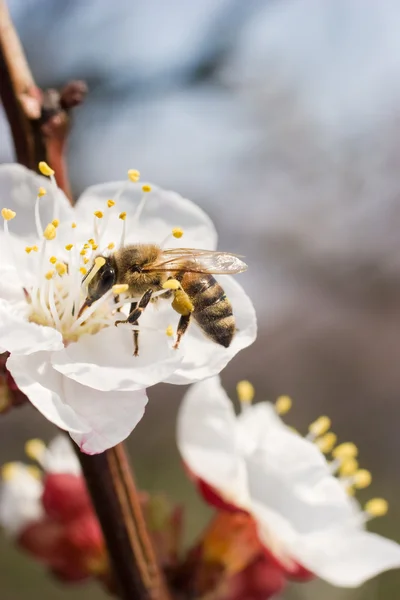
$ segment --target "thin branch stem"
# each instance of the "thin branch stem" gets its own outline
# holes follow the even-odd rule
[[[89,456],[78,451],[78,455],[95,508],[103,530],[115,574],[119,595],[124,600],[168,600],[169,596],[162,576],[158,568],[151,541],[148,534],[141,507],[138,493],[123,445],[119,445],[99,455]]]

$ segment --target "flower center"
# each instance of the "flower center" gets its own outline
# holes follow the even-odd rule
[[[87,286],[105,262],[105,257],[125,244],[127,225],[127,212],[117,212],[121,225],[120,239],[103,244],[111,212],[118,211],[118,201],[131,182],[138,182],[141,174],[136,170],[129,170],[127,179],[118,191],[113,199],[108,199],[103,206],[94,212],[91,237],[83,242],[78,242],[79,223],[60,223],[57,197],[60,192],[55,181],[54,172],[46,163],[42,162],[38,165],[41,173],[50,178],[50,186],[54,201],[53,220],[44,226],[40,214],[40,204],[46,200],[47,191],[41,186],[38,191],[35,204],[34,215],[38,244],[24,248],[31,262],[29,270],[31,275],[29,283],[21,281],[26,302],[26,318],[31,322],[57,329],[62,335],[65,344],[76,341],[84,334],[96,334],[102,329],[111,325],[117,320],[117,311],[130,303],[139,301],[140,297],[131,297],[126,285],[115,285],[88,308],[82,310],[87,294]],[[16,217],[16,213],[8,208],[3,208],[1,214],[4,220],[4,232],[8,239],[12,259],[16,266],[18,262],[13,245],[14,241],[9,234],[9,222]],[[142,185],[143,195],[133,215],[129,230],[137,228],[147,199],[152,189],[150,185]],[[170,239],[183,237],[183,230],[176,227],[159,246],[163,248]],[[153,293],[153,298],[168,292],[168,289]],[[171,337],[171,327],[167,327],[166,335]],[[63,237],[67,244],[59,242],[59,237]],[[65,240],[65,231],[69,232]]]

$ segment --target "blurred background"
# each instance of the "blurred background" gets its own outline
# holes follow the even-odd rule
[[[295,405],[287,420],[302,432],[319,414],[328,414],[341,441],[353,441],[359,446],[361,464],[373,472],[374,482],[362,497],[385,496],[392,507],[388,516],[371,524],[371,528],[400,542],[400,4],[393,0],[149,0],[7,0],[37,83],[42,87],[61,87],[68,79],[85,78],[91,91],[84,105],[75,111],[68,160],[73,188],[77,196],[88,184],[122,178],[128,168],[139,168],[144,178],[193,199],[211,215],[220,234],[220,249],[245,254],[250,268],[240,279],[258,310],[259,334],[255,345],[239,354],[223,372],[222,379],[233,396],[236,379],[250,379],[256,386],[258,399],[272,399],[281,394],[291,394]],[[150,391],[151,400],[146,416],[128,442],[140,485],[149,490],[164,490],[187,506],[188,540],[199,531],[208,514],[182,473],[174,441],[176,411],[185,388],[161,386]],[[35,594],[44,600],[87,600],[104,598],[97,586],[64,590],[0,538],[0,590],[4,600],[26,600]],[[287,600],[392,600],[400,586],[399,571],[381,576],[358,591],[339,590],[320,583],[290,587],[283,597]],[[27,407],[0,419],[0,463],[21,457],[25,440],[31,437],[51,438],[54,430],[34,411]],[[12,160],[12,149],[5,122],[0,123],[0,162]]]

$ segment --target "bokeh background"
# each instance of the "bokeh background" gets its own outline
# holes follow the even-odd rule
[[[388,516],[371,524],[371,528],[400,542],[400,4],[394,0],[80,0],[8,0],[9,5],[35,77],[40,87],[60,87],[71,78],[85,78],[91,91],[84,105],[75,111],[68,158],[74,191],[77,195],[90,183],[122,178],[128,168],[139,168],[145,179],[177,191],[199,203],[214,219],[220,234],[220,248],[246,255],[250,268],[240,279],[256,303],[260,333],[255,344],[235,358],[221,376],[233,395],[237,378],[253,380],[259,400],[289,393],[295,402],[287,421],[302,431],[320,414],[330,414],[339,439],[358,443],[362,465],[374,472],[373,486],[360,497],[385,496],[392,506]],[[176,411],[185,389],[162,385],[150,391],[151,402],[145,417],[128,442],[140,485],[149,490],[164,490],[187,506],[188,540],[199,531],[208,514],[182,473],[174,441]],[[100,600],[103,596],[96,586],[64,589],[49,580],[35,564],[16,553],[2,537],[0,543],[0,594],[2,599]],[[319,583],[290,587],[283,597],[287,600],[393,600],[400,589],[399,571],[381,576],[358,591],[339,590]],[[54,429],[31,409],[26,407],[0,419],[0,462],[22,457],[23,442],[30,437],[51,438]],[[0,124],[0,161],[12,159],[12,150],[5,122]]]

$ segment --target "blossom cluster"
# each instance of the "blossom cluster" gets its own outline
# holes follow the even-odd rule
[[[109,569],[107,553],[101,529],[90,500],[80,469],[79,463],[67,438],[59,435],[47,447],[39,440],[30,440],[26,445],[26,451],[29,457],[35,460],[40,466],[24,464],[20,462],[8,463],[2,467],[2,482],[0,490],[0,525],[22,550],[47,567],[56,578],[66,582],[80,582],[96,576],[105,581],[109,578]]]

